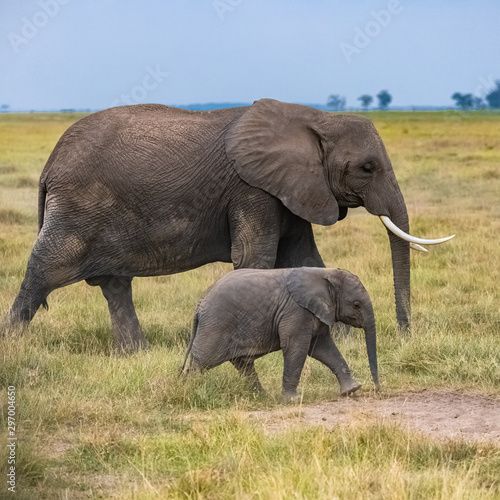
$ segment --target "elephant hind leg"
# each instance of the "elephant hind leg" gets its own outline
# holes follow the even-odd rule
[[[33,277],[28,271],[26,276],[22,283],[21,288],[7,316],[4,321],[4,325],[3,330],[10,331],[8,330],[26,329],[41,305],[48,309],[46,300],[51,290],[45,285]]]
[[[280,345],[283,353],[284,361],[284,366],[282,388],[282,394],[285,400],[294,401],[297,395],[297,388],[308,353],[312,337],[312,324],[309,328],[306,326],[311,315],[309,311],[302,309],[303,318],[296,316],[292,318],[285,318],[280,324],[279,329]]]
[[[79,281],[83,278],[78,267],[76,255],[66,251],[63,237],[56,240],[63,243],[58,247],[44,236],[43,229],[39,236],[29,259],[25,276],[18,294],[4,322],[6,330],[27,327],[41,305],[48,308],[46,300],[48,295],[54,290]]]
[[[265,392],[261,384],[256,371],[253,358],[239,357],[231,361],[240,374],[246,378],[251,382],[253,387],[255,391],[263,393]]]
[[[100,286],[103,294],[107,301],[111,319],[114,336],[118,349],[123,353],[132,353],[142,349],[148,348],[149,344],[144,336],[137,317],[132,299],[132,278],[115,276],[101,276],[91,278],[86,280],[89,285],[94,286]]]

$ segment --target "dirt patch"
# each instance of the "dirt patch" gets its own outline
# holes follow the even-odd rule
[[[352,397],[315,405],[290,407],[277,410],[249,412],[249,416],[263,422],[267,432],[280,432],[298,425],[322,425],[331,429],[339,426],[367,422],[395,423],[412,430],[416,430],[436,439],[463,439],[467,441],[489,441],[500,445],[500,398],[490,397],[470,393],[425,391],[387,397]]]

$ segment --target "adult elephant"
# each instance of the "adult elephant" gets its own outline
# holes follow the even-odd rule
[[[409,230],[407,210],[384,145],[372,123],[363,117],[336,115],[304,106],[263,99],[247,107],[198,112],[151,104],[119,107],[95,113],[78,121],[64,133],[49,158],[40,178],[39,193],[39,234],[29,260],[26,275],[8,317],[9,327],[28,324],[51,291],[81,280],[100,286],[109,306],[115,336],[120,349],[132,351],[146,345],[132,302],[131,282],[133,277],[170,274],[189,270],[214,261],[233,262],[235,268],[278,268],[302,266],[325,267],[315,244],[311,223],[331,225],[344,218],[349,207],[363,206],[372,214],[389,218],[405,235]],[[410,303],[409,242],[390,233],[398,325],[404,328],[409,325]]]

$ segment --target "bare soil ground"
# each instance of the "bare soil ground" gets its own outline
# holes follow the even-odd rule
[[[250,418],[255,418],[264,423],[268,433],[280,432],[295,426],[322,425],[330,429],[340,426],[355,424],[362,422],[369,423],[373,422],[394,423],[422,433],[434,439],[462,439],[468,441],[489,441],[500,446],[500,398],[471,393],[436,391],[420,391],[385,397],[354,396],[316,405],[293,407],[270,411],[255,411],[248,414]]]

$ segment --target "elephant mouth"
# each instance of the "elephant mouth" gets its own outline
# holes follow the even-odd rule
[[[379,217],[382,222],[387,229],[397,236],[406,241],[410,242],[410,247],[415,250],[423,252],[428,252],[428,250],[421,245],[432,245],[439,244],[443,243],[452,239],[455,235],[447,237],[437,239],[433,239],[419,238],[406,233],[397,226],[392,221],[389,217],[381,215]]]

